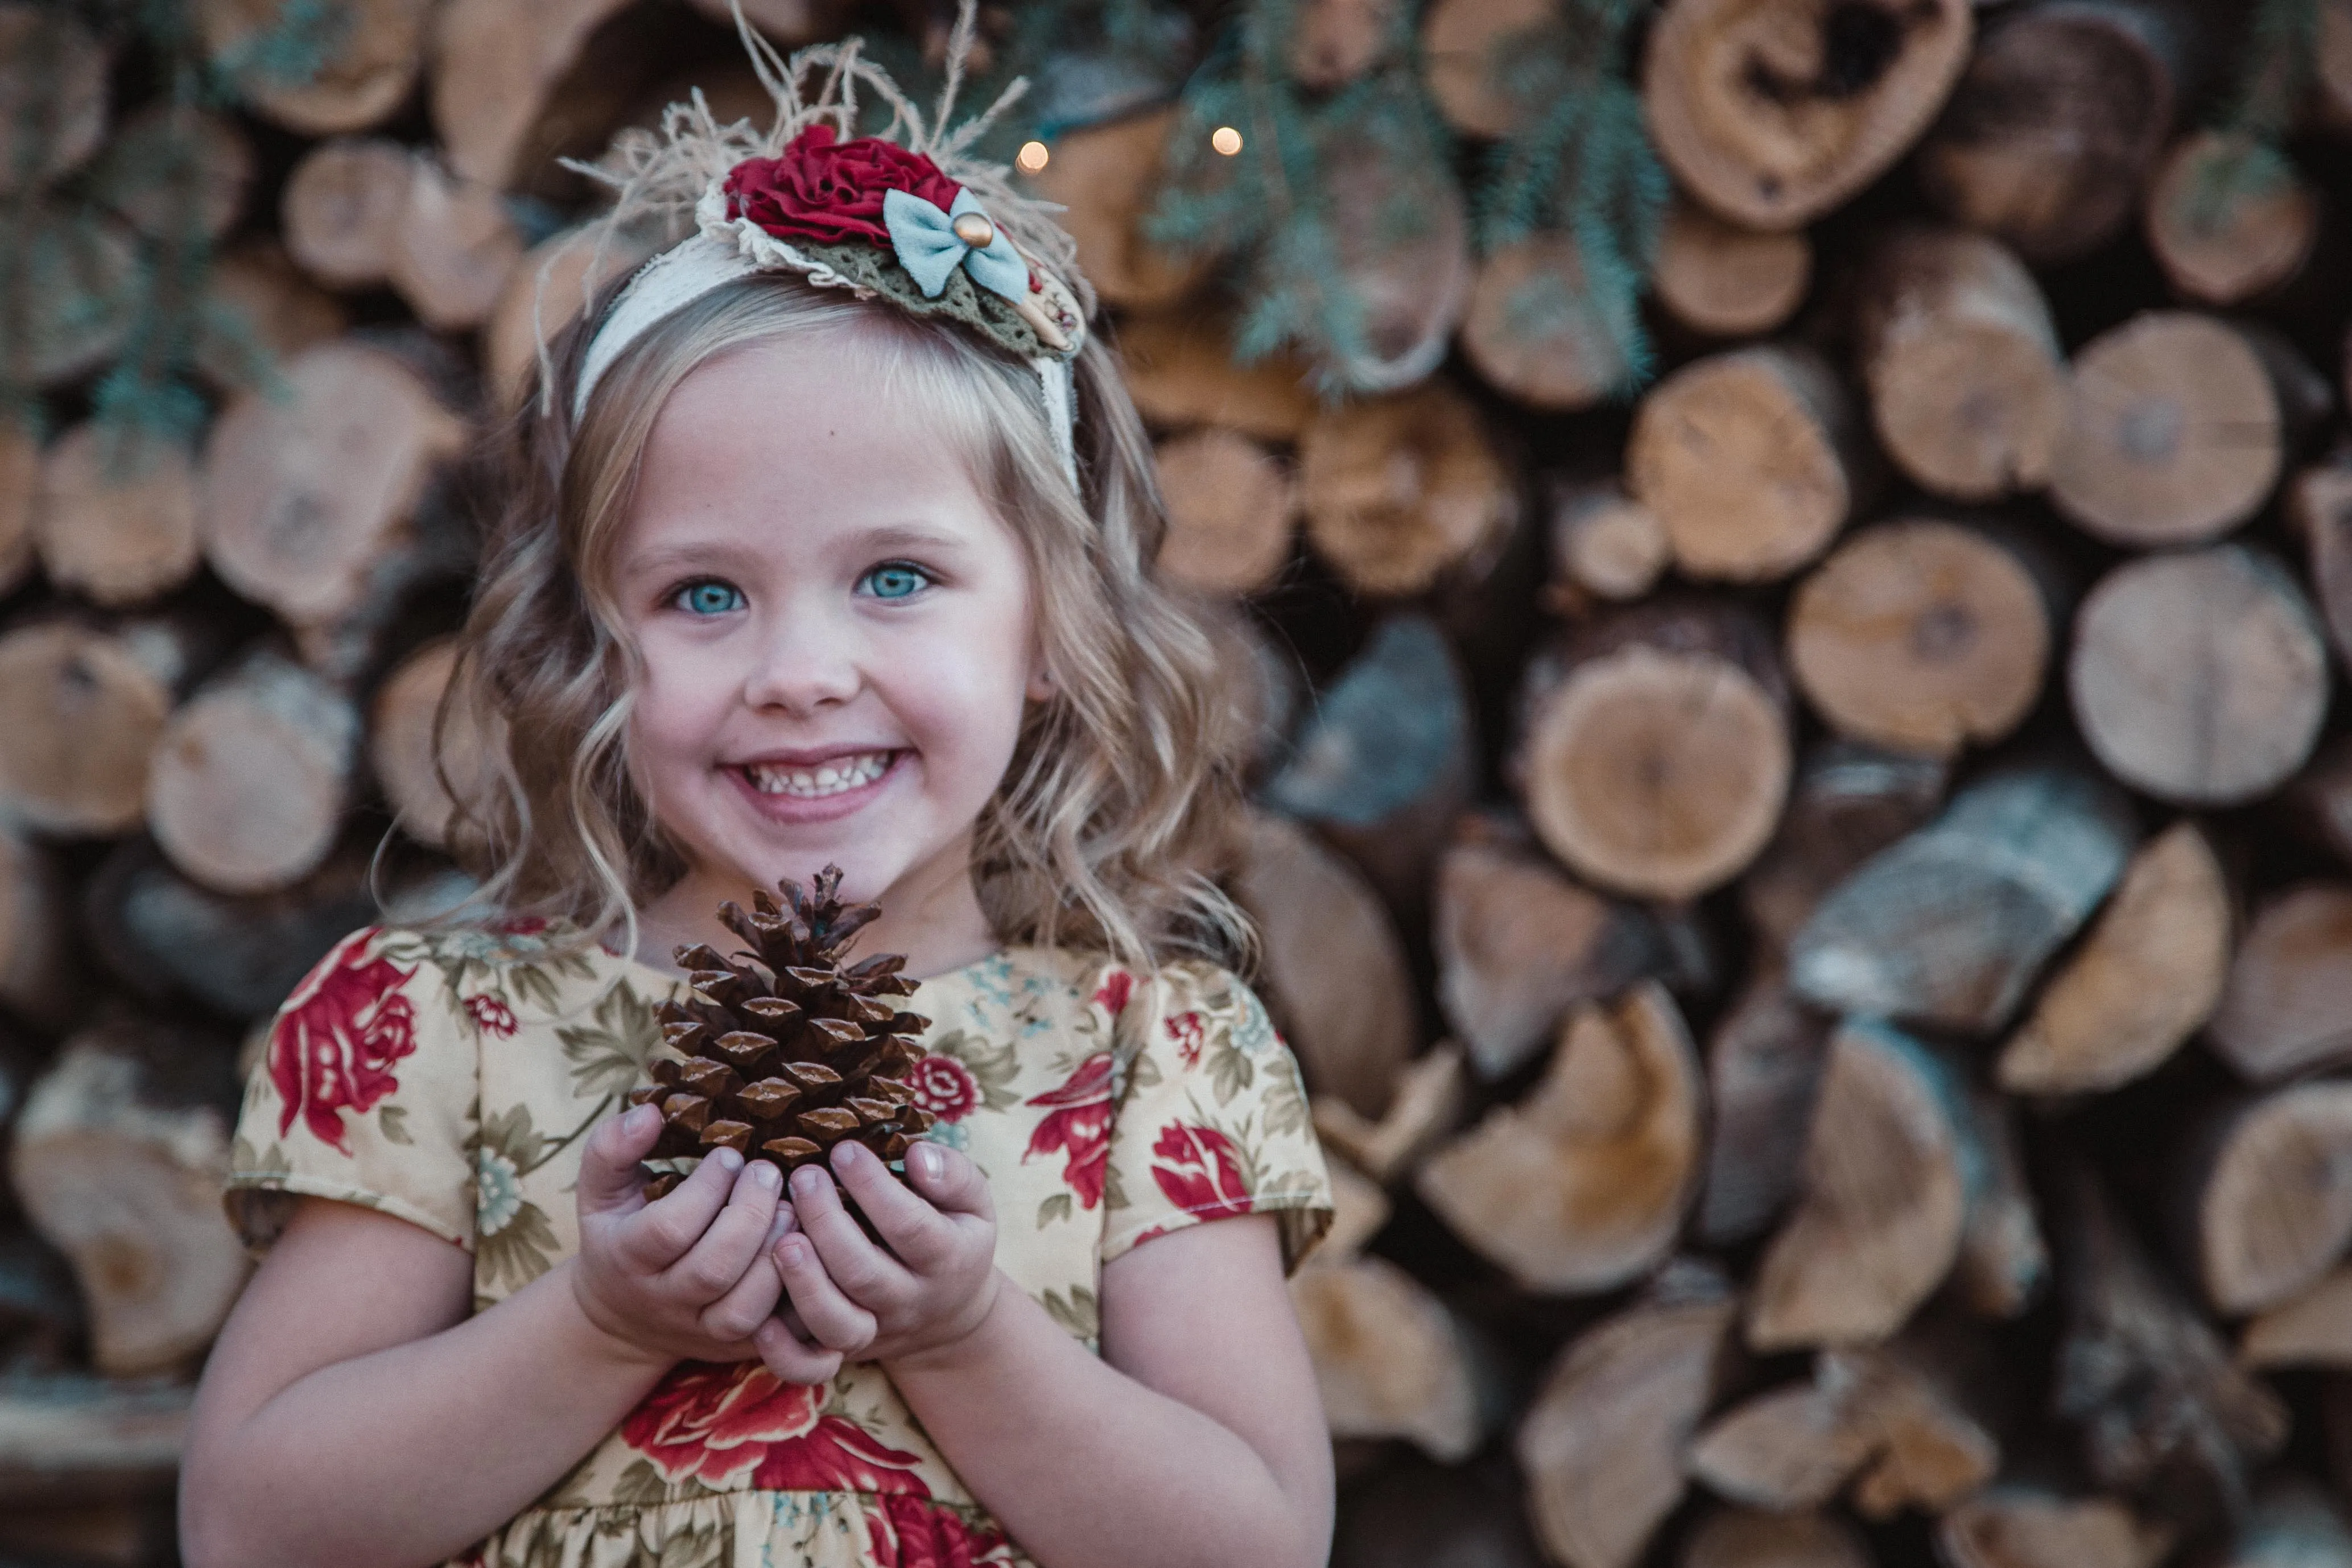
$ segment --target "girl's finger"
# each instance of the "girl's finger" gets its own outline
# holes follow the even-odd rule
[[[642,1106],[604,1121],[592,1131],[584,1145],[577,1186],[578,1205],[583,1214],[625,1211],[641,1203],[642,1185],[637,1177],[637,1165],[653,1149],[661,1130],[661,1117],[653,1106]]]
[[[808,1343],[790,1331],[781,1320],[772,1318],[755,1331],[751,1340],[765,1367],[782,1382],[815,1385],[829,1383],[839,1373],[844,1359],[840,1352]]]
[[[906,1162],[908,1180],[914,1190],[943,1214],[968,1215],[994,1223],[993,1204],[986,1179],[975,1163],[961,1152],[928,1141],[919,1141],[909,1147]]]
[[[879,1309],[913,1288],[915,1280],[905,1267],[873,1243],[844,1206],[838,1189],[824,1168],[806,1164],[793,1173],[793,1187],[801,1229],[812,1243],[831,1282],[859,1305]]]
[[[808,1237],[798,1234],[786,1236],[773,1250],[776,1264],[795,1310],[811,1337],[823,1347],[853,1357],[872,1343],[879,1328],[876,1316],[847,1298],[830,1278]]]
[[[673,1192],[648,1205],[624,1224],[616,1247],[625,1263],[644,1273],[659,1273],[673,1265],[694,1247],[729,1201],[737,1176],[744,1167],[741,1155],[723,1148],[708,1157]]]
[[[893,1255],[918,1274],[929,1270],[950,1243],[953,1237],[938,1211],[891,1173],[884,1161],[862,1145],[845,1141],[833,1150],[832,1163],[840,1182],[876,1226]],[[859,1294],[855,1283],[835,1269],[835,1276],[854,1296]]]
[[[763,1323],[771,1320],[783,1294],[782,1281],[770,1254],[772,1239],[753,1258],[732,1288],[703,1310],[698,1318],[700,1328],[712,1337],[730,1344],[751,1339]]]
[[[665,1273],[665,1279],[697,1304],[711,1304],[733,1289],[761,1254],[780,1200],[781,1173],[773,1164],[761,1159],[739,1167],[729,1200],[693,1247]]]

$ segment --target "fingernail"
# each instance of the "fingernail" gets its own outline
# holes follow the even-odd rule
[[[860,1158],[869,1152],[861,1145],[849,1141],[835,1145],[832,1154],[832,1162],[835,1167],[845,1172],[854,1168]]]
[[[722,1146],[716,1152],[715,1157],[721,1170],[730,1175],[740,1171],[745,1163],[743,1155],[731,1148]]]
[[[764,1160],[753,1164],[751,1174],[754,1184],[763,1190],[772,1190],[778,1187],[782,1174],[773,1164]]]
[[[799,1268],[805,1260],[805,1245],[797,1236],[788,1236],[777,1245],[777,1254],[781,1264],[786,1268]]]
[[[641,1135],[658,1121],[659,1111],[654,1105],[646,1104],[633,1108],[624,1116],[624,1131],[633,1136]]]
[[[917,1142],[909,1149],[908,1159],[921,1178],[928,1181],[936,1181],[942,1173],[941,1156],[938,1149],[926,1142]]]
[[[803,1195],[814,1194],[819,1191],[824,1180],[823,1172],[812,1165],[804,1165],[795,1172],[793,1180],[793,1187],[795,1192]]]

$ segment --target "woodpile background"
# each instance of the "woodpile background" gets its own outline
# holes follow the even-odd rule
[[[2163,0],[1672,0],[1642,21],[1633,61],[1645,124],[1675,183],[1645,310],[1660,374],[1624,402],[1625,346],[1573,309],[1583,257],[1559,234],[1476,253],[1450,185],[1404,228],[1355,218],[1336,260],[1369,310],[1356,397],[1318,398],[1303,360],[1234,361],[1230,297],[1146,220],[1181,118],[1150,106],[1054,137],[1043,173],[1112,312],[1176,521],[1160,564],[1210,607],[1255,758],[1256,810],[1229,869],[1265,938],[1261,986],[1305,1063],[1344,1203],[1337,1234],[1296,1283],[1346,1478],[1335,1562],[1351,1568],[1895,1568],[2352,1567],[2352,727],[2336,693],[2352,652],[2352,448],[2345,441],[2352,0],[2323,0],[2286,123],[2252,130],[2225,113],[2238,61],[2283,6]],[[54,416],[45,436],[0,426],[0,1102],[12,1128],[0,1218],[0,1563],[169,1563],[169,1487],[192,1375],[246,1268],[215,1201],[253,1027],[337,936],[376,917],[372,855],[394,918],[450,896],[429,735],[472,552],[476,448],[524,374],[539,281],[573,300],[588,185],[558,168],[699,81],[725,118],[757,105],[716,0],[353,0],[322,70],[191,109],[81,29],[1,0],[0,182],[23,259],[0,355]],[[1290,8],[1295,79],[1325,92],[1404,60],[1470,160],[1527,114],[1487,68],[1545,0],[1307,0]],[[277,370],[241,391],[229,334],[193,342],[213,414],[192,441],[100,420],[105,369],[141,340],[118,287],[143,246],[194,224],[211,250],[205,300],[237,307]],[[787,44],[870,24],[939,42],[936,13],[746,0]],[[272,0],[201,0],[189,13],[217,60],[265,23]],[[1339,210],[1369,212],[1395,193],[1343,159],[1330,175]],[[194,177],[142,178],[166,141]],[[68,226],[60,191],[106,215]]]

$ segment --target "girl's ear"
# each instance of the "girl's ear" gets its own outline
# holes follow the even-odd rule
[[[1034,664],[1024,692],[1027,700],[1035,703],[1045,703],[1054,696],[1057,689],[1050,670],[1041,656]]]

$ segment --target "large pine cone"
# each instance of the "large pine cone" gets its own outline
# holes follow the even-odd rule
[[[676,951],[694,989],[686,1000],[664,1002],[657,1009],[667,1050],[650,1064],[654,1085],[632,1091],[632,1104],[658,1103],[666,1125],[651,1159],[692,1158],[723,1146],[791,1170],[823,1159],[835,1143],[854,1139],[894,1164],[935,1119],[915,1101],[904,1076],[923,1053],[916,1040],[929,1022],[884,1000],[911,994],[899,954],[875,955],[845,969],[840,957],[850,938],[880,913],[876,904],[845,906],[838,898],[841,868],[828,865],[808,890],[789,879],[780,882],[783,907],[759,891],[749,913],[731,901],[719,906],[719,919],[748,945],[730,958],[702,943]],[[666,1172],[648,1184],[647,1197],[662,1196],[683,1177]]]

